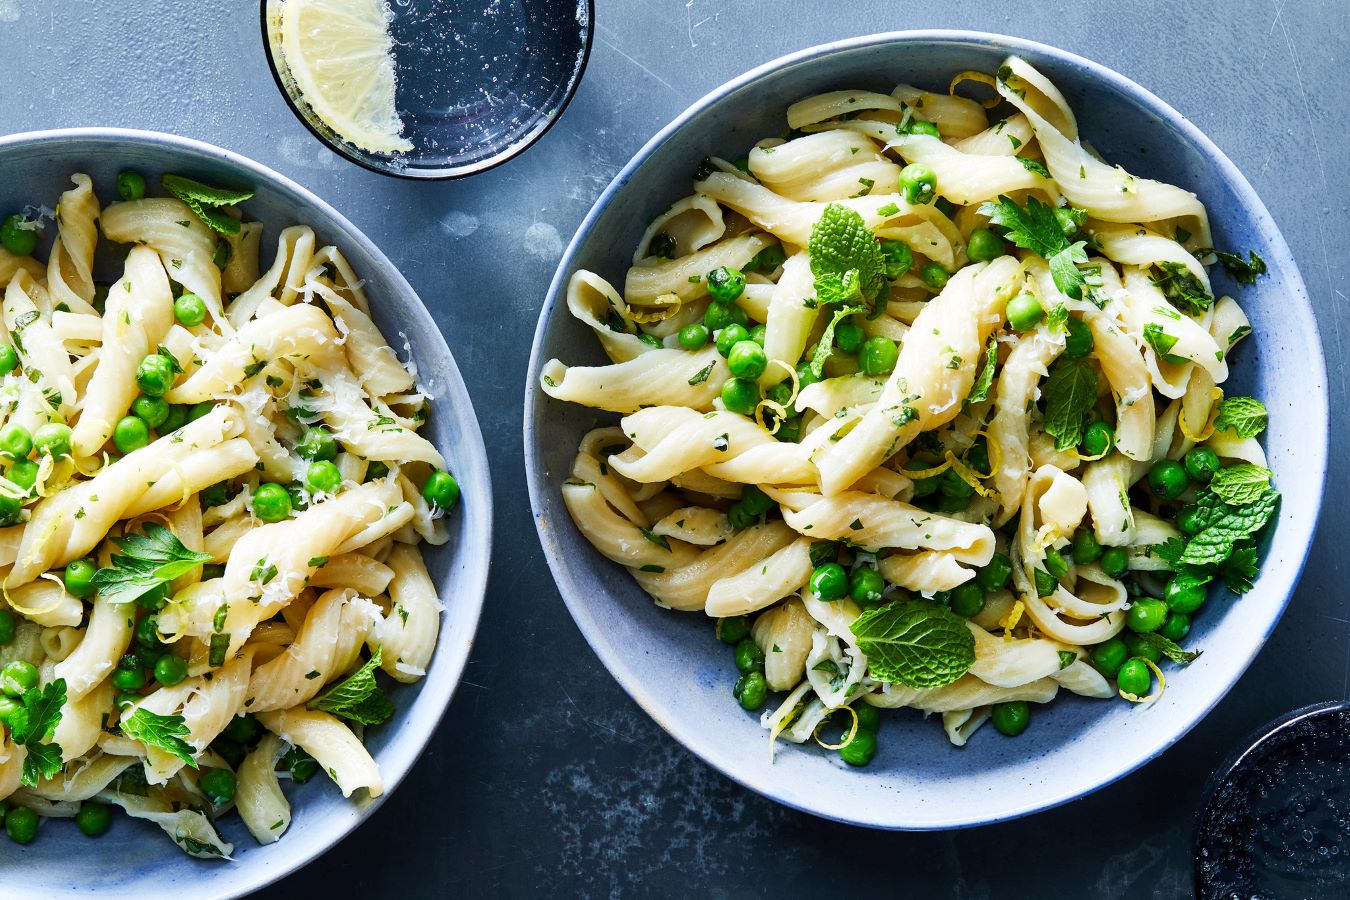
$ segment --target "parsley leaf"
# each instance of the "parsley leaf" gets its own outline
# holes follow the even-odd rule
[[[1152,348],[1159,359],[1176,364],[1185,364],[1190,360],[1170,352],[1178,341],[1177,337],[1168,333],[1158,323],[1150,322],[1143,327],[1143,335],[1145,342]]]
[[[1250,397],[1237,396],[1223,399],[1219,405],[1219,411],[1214,423],[1215,428],[1230,431],[1240,438],[1249,438],[1254,437],[1263,431],[1267,424],[1267,410],[1262,402]]]
[[[964,620],[945,607],[926,601],[908,600],[868,609],[852,623],[851,628],[868,660],[870,672],[878,679],[918,689],[940,687],[954,682],[967,672],[975,660],[974,638]]]
[[[60,772],[62,765],[62,750],[58,744],[33,742],[26,745],[26,754],[22,765],[21,784],[25,786],[36,787],[43,778],[51,778]]]
[[[1219,566],[1218,570],[1229,590],[1240,595],[1253,589],[1253,582],[1259,571],[1256,547],[1247,541],[1236,546],[1228,558]]]
[[[231,205],[243,202],[254,196],[254,190],[234,190],[214,187],[179,175],[166,174],[160,179],[164,189],[183,202],[208,226],[219,233],[231,235],[238,234],[240,230],[240,221],[219,211],[218,207]]]
[[[1071,242],[1067,236],[1054,208],[1034,197],[1028,197],[1025,209],[1005,195],[1000,195],[998,200],[983,203],[978,211],[994,224],[1007,228],[1006,238],[1017,246],[1031,251],[1047,260],[1057,289],[1062,293],[1074,299],[1082,299],[1090,294],[1096,278],[1089,280],[1090,271],[1080,270],[1079,265],[1087,263],[1086,241]],[[1033,171],[1030,161],[1018,157],[1019,161]]]
[[[393,715],[394,707],[381,690],[376,682],[374,673],[381,661],[382,650],[378,647],[370,660],[347,678],[331,687],[308,704],[309,708],[326,712],[368,726],[381,724]]]
[[[145,525],[145,535],[133,534],[113,540],[122,551],[122,555],[114,554],[111,558],[111,566],[98,569],[93,578],[93,585],[103,598],[111,602],[125,602],[133,600],[162,584],[170,582],[212,558],[210,554],[188,550],[168,528],[152,523]]]
[[[1181,262],[1159,262],[1155,267],[1158,273],[1150,279],[1172,305],[1191,315],[1199,315],[1211,307],[1215,299],[1190,269]]]
[[[1045,431],[1055,438],[1056,449],[1062,451],[1078,445],[1082,439],[1086,414],[1096,402],[1098,382],[1096,372],[1087,364],[1079,361],[1063,360],[1053,367],[1043,389],[1043,396],[1047,399],[1044,425]]]
[[[991,337],[985,352],[985,360],[984,365],[974,382],[966,400],[966,404],[975,404],[985,401],[988,397],[992,384],[997,363],[997,341],[995,337]]]
[[[58,743],[48,741],[61,719],[61,711],[66,699],[66,684],[64,679],[57,679],[44,686],[28,689],[19,699],[22,707],[13,712],[8,723],[15,743],[24,745],[27,751],[22,768],[21,783],[26,786],[36,786],[42,778],[51,778],[60,771],[62,764],[62,750]]]
[[[812,230],[808,243],[808,252],[818,300],[821,305],[839,304],[854,305],[861,302],[871,308],[886,288],[885,261],[879,244],[859,213],[839,204],[828,205]]]
[[[1021,157],[1015,157],[1020,164],[1029,171],[1044,178],[1049,179],[1052,177],[1045,165],[1038,161]]]
[[[161,715],[143,708],[137,708],[130,716],[121,720],[120,727],[123,734],[127,737],[175,756],[193,768],[197,768],[194,748],[183,739],[191,734],[182,715]]]
[[[1220,251],[1210,248],[1204,248],[1197,251],[1197,256],[1203,256],[1210,252],[1214,254],[1227,273],[1236,281],[1241,284],[1248,285],[1254,284],[1256,280],[1267,272],[1267,266],[1264,260],[1253,251],[1249,251],[1247,260],[1243,259],[1240,253],[1236,254]]]
[[[1237,506],[1249,504],[1260,498],[1269,486],[1272,471],[1263,467],[1245,463],[1230,466],[1219,470],[1213,477],[1209,486],[1211,490],[1227,503]]]

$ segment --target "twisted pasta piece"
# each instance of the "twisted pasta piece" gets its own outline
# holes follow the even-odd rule
[[[299,708],[262,712],[257,718],[264,727],[292,745],[299,746],[311,755],[339,786],[345,796],[349,796],[358,788],[366,788],[370,797],[377,797],[383,793],[383,782],[377,766],[362,744],[350,730],[337,719],[327,713]]]

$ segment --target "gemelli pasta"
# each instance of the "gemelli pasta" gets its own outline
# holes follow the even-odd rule
[[[42,221],[14,215],[0,226],[0,376],[0,800],[16,840],[32,840],[40,817],[72,817],[87,835],[107,830],[112,806],[157,824],[192,857],[221,858],[234,852],[214,823],[234,808],[259,844],[279,840],[292,818],[282,780],[306,781],[321,769],[346,794],[383,792],[380,770],[362,743],[363,730],[385,722],[394,712],[374,673],[411,683],[425,675],[437,640],[441,606],[419,548],[446,542],[445,514],[458,500],[458,487],[438,449],[420,433],[432,401],[374,324],[362,282],[335,246],[320,246],[308,225],[283,229],[270,267],[260,270],[261,223],[243,221],[235,206],[253,195],[164,175],[164,197],[147,197],[144,177],[126,171],[116,179],[121,201],[102,207],[89,176],[77,173],[55,209],[56,235],[45,266],[33,258]],[[95,281],[94,256],[102,243],[121,259],[120,277],[109,286]]]
[[[938,715],[951,743],[962,746],[985,721],[1007,736],[1027,729],[1032,708],[1066,691],[1145,704],[1165,688],[1163,665],[1189,663],[1188,634],[1214,583],[1242,593],[1257,575],[1257,545],[1278,501],[1258,442],[1267,414],[1258,399],[1224,395],[1232,348],[1252,330],[1236,301],[1216,293],[1209,268],[1220,262],[1232,281],[1249,284],[1265,271],[1259,257],[1215,251],[1205,207],[1194,194],[1105,162],[1079,133],[1074,113],[1052,82],[1013,56],[995,73],[961,72],[944,95],[901,84],[888,94],[847,89],[805,98],[788,108],[785,134],[759,141],[736,163],[710,157],[693,174],[693,194],[669,206],[643,233],[620,290],[594,272],[576,271],[567,288],[568,310],[595,333],[609,363],[590,367],[549,360],[539,374],[547,395],[619,414],[584,438],[561,496],[576,526],[600,553],[626,568],[660,607],[712,616],[718,638],[735,647],[734,698],[776,738],[799,743],[835,732],[843,761],[864,766],[876,752],[877,710],[903,706]]]

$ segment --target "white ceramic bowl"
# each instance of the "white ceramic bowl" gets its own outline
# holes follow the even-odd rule
[[[1064,803],[1116,780],[1155,757],[1195,726],[1239,678],[1274,627],[1301,572],[1317,517],[1326,462],[1327,392],[1322,352],[1307,294],[1287,246],[1253,189],[1222,152],[1177,112],[1131,80],[1080,57],[1026,40],[969,32],[930,31],[875,35],[812,48],[764,65],[710,93],[655,136],[619,174],[588,215],[562,260],[539,321],[526,388],[525,445],[527,477],[540,538],[564,600],[597,655],[631,696],[676,739],[735,780],[784,804],[833,819],[888,829],[943,829],[997,822]],[[1164,698],[1147,708],[1062,694],[1050,706],[1035,708],[1033,726],[1015,741],[987,729],[962,750],[950,747],[940,727],[910,711],[884,717],[878,755],[866,769],[850,769],[833,753],[781,745],[773,764],[757,716],[741,711],[730,695],[735,673],[729,648],[717,642],[706,617],[657,609],[622,568],[603,559],[574,528],[559,494],[582,433],[610,416],[548,399],[538,388],[540,367],[551,357],[586,365],[605,361],[590,330],[567,314],[564,293],[569,276],[584,267],[620,283],[634,245],[653,216],[690,191],[691,173],[706,155],[737,159],[760,137],[782,133],[787,105],[813,93],[858,87],[889,92],[900,81],[942,91],[961,70],[993,71],[1014,52],[1029,60],[1067,95],[1086,138],[1112,162],[1196,192],[1207,205],[1219,247],[1256,250],[1269,263],[1269,275],[1248,288],[1216,274],[1217,291],[1234,293],[1250,316],[1256,334],[1235,353],[1229,390],[1261,397],[1269,408],[1268,455],[1284,500],[1257,587],[1239,601],[1214,599],[1187,642],[1206,651],[1190,668],[1172,672]]]
[[[312,225],[322,243],[335,243],[364,281],[376,323],[397,347],[406,334],[421,378],[435,398],[427,434],[444,455],[460,485],[462,500],[449,518],[451,540],[440,548],[424,547],[425,560],[445,606],[437,649],[426,677],[415,685],[395,686],[388,692],[398,711],[390,721],[366,733],[366,744],[382,769],[388,797],[419,756],[445,711],[466,663],[483,602],[490,554],[492,495],[483,442],[470,399],[441,333],[410,285],[371,241],[324,201],[286,177],[234,153],[196,141],[158,133],[100,128],[27,133],[0,138],[0,210],[13,211],[29,204],[51,204],[68,186],[71,172],[87,172],[104,204],[117,199],[113,181],[121,169],[137,169],[154,185],[162,172],[173,172],[213,183],[254,186],[258,195],[243,205],[248,217],[264,222],[264,266],[268,263],[279,229],[298,222]],[[321,854],[358,825],[382,800],[346,800],[330,780],[321,776],[287,791],[293,806],[293,823],[280,841],[260,848],[235,815],[221,820],[221,832],[236,848],[235,861],[202,861],[185,856],[155,825],[116,813],[112,830],[94,841],[84,836],[69,822],[47,822],[27,847],[3,840],[0,895],[34,897],[96,894],[101,898],[199,900],[244,894],[272,882]],[[112,281],[121,272],[103,271],[104,280]]]

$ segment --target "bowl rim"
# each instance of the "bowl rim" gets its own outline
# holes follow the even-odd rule
[[[0,151],[16,146],[69,141],[127,142],[184,149],[220,162],[294,194],[326,216],[342,237],[361,247],[388,274],[396,292],[411,299],[411,311],[420,328],[419,341],[441,341],[447,363],[441,400],[458,411],[468,456],[461,461],[461,474],[469,470],[488,490],[473,502],[479,507],[475,526],[466,536],[465,545],[481,545],[482,557],[471,558],[455,590],[458,605],[474,600],[464,622],[466,633],[457,637],[455,643],[439,647],[423,680],[412,687],[419,689],[411,703],[421,702],[423,689],[436,689],[444,698],[432,694],[434,715],[413,716],[399,730],[398,744],[412,752],[401,753],[403,764],[380,768],[385,781],[382,795],[351,805],[352,815],[342,817],[339,827],[313,844],[311,856],[300,851],[249,869],[227,862],[240,877],[219,893],[202,893],[202,898],[241,896],[276,882],[322,856],[361,825],[390,797],[422,754],[446,713],[461,681],[472,649],[485,601],[491,557],[494,513],[491,474],[476,412],[452,352],[426,306],[403,274],[366,234],[322,198],[289,177],[243,155],[207,142],[152,130],[110,127],[74,127],[23,132],[0,136]]]
[[[1292,526],[1303,525],[1308,537],[1297,557],[1290,557],[1284,568],[1287,579],[1279,605],[1262,634],[1251,643],[1232,679],[1173,733],[1154,741],[1145,753],[1105,775],[1088,789],[1050,793],[998,813],[928,821],[872,820],[810,802],[806,797],[783,797],[772,782],[722,764],[699,748],[708,739],[696,732],[683,734],[666,721],[651,700],[652,695],[641,690],[642,677],[636,663],[604,643],[604,626],[587,607],[590,591],[575,582],[565,567],[555,519],[548,514],[545,495],[549,488],[533,423],[539,402],[548,402],[538,383],[543,347],[552,320],[565,306],[565,290],[579,253],[593,226],[657,149],[706,109],[778,70],[858,48],[927,42],[991,47],[1013,54],[1030,54],[1081,70],[1086,78],[1103,83],[1169,123],[1207,158],[1214,171],[1232,188],[1269,241],[1290,295],[1306,311],[1310,325],[1306,337],[1312,353],[1304,362],[1311,403],[1300,412],[1320,436],[1308,450],[1317,486],[1326,484],[1329,402],[1325,361],[1315,315],[1302,276],[1281,231],[1245,176],[1214,142],[1180,112],[1130,78],[1085,57],[1038,41],[996,33],[957,29],[922,29],[876,33],[820,44],[770,60],[707,92],[648,140],[602,192],[577,229],[559,263],[539,314],[525,385],[523,443],[527,484],[536,530],[558,590],[587,643],[622,689],[668,733],[705,763],[750,790],[793,809],[843,823],[896,831],[939,831],[996,824],[1060,806],[1111,785],[1164,753],[1206,717],[1245,673],[1282,618],[1307,562],[1323,498],[1318,489],[1315,502],[1299,508]]]
[[[595,24],[594,0],[575,0],[578,9],[585,9],[585,20],[579,23],[583,33],[583,45],[577,67],[552,115],[544,117],[542,126],[531,132],[523,139],[510,144],[490,157],[465,165],[440,167],[433,169],[395,169],[378,165],[365,156],[344,149],[344,144],[331,140],[305,116],[287,90],[271,45],[268,26],[268,13],[272,0],[259,0],[259,17],[263,54],[274,82],[288,109],[321,144],[338,157],[377,174],[409,181],[450,181],[468,177],[501,166],[527,150],[540,140],[561,118],[579,89],[590,59],[594,40]]]

